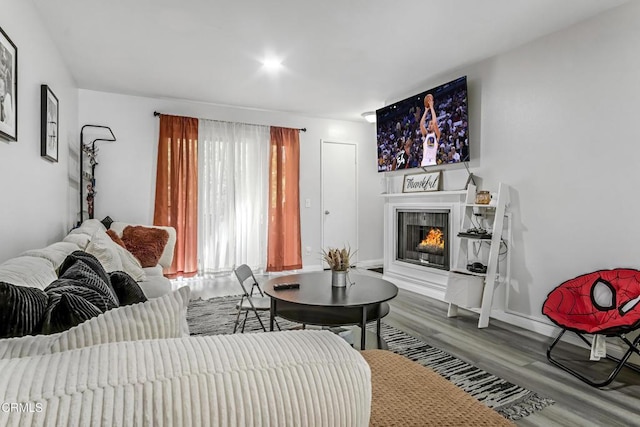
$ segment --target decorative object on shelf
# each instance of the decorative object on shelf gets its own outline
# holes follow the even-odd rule
[[[48,85],[41,85],[41,156],[44,158],[53,162],[58,162],[59,144],[59,100]]]
[[[350,248],[345,248],[339,249],[329,248],[328,252],[323,250],[323,257],[332,271],[332,286],[337,287],[345,287],[347,283],[347,275],[350,265],[350,259],[352,255]]]
[[[94,201],[96,193],[95,188],[95,167],[98,165],[97,160],[97,151],[96,142],[100,141],[111,142],[115,142],[116,138],[113,132],[108,126],[96,125],[85,125],[81,127],[79,163],[80,165],[80,183],[79,187],[80,203],[80,209],[78,225],[82,223],[84,218],[84,201],[86,200],[87,204],[87,212],[89,219],[94,219]],[[85,143],[84,138],[85,128],[98,130],[99,134],[93,138],[90,142]],[[90,170],[84,171],[84,159],[85,155],[89,161]],[[85,198],[85,181],[89,181],[86,187],[86,199]]]
[[[18,127],[17,111],[18,93],[18,75],[17,68],[18,64],[17,59],[18,49],[5,32],[0,27],[0,138],[10,141],[17,141]]]
[[[478,204],[486,205],[490,204],[491,200],[491,196],[490,192],[485,190],[480,190],[482,191],[477,191],[475,198],[475,203]]]
[[[404,176],[403,189],[403,193],[424,192],[439,191],[441,186],[441,170],[436,172],[429,172],[414,174],[409,174]]]

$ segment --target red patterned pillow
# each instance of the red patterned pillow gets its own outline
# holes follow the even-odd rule
[[[125,244],[121,238],[120,238],[116,232],[110,229],[106,231],[106,233],[115,243],[124,248],[127,249]]]
[[[122,240],[127,250],[133,254],[140,262],[142,267],[153,267],[157,265],[160,258],[169,239],[169,235],[167,231],[162,229],[143,226],[128,226],[123,229]]]

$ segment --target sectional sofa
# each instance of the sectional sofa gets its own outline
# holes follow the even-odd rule
[[[364,426],[369,425],[371,406],[371,370],[363,357],[338,336],[326,331],[296,331],[218,336],[189,336],[186,314],[190,293],[188,286],[172,291],[170,282],[161,275],[161,267],[171,264],[173,244],[167,241],[171,254],[162,253],[157,266],[141,269],[106,236],[106,229],[99,221],[88,220],[60,241],[42,249],[28,251],[0,265],[0,281],[43,289],[57,278],[56,271],[71,252],[81,249],[94,255],[106,269],[129,270],[149,299],[144,302],[114,308],[60,333],[0,339],[0,425],[59,426],[110,426],[114,425],[175,426]],[[114,222],[110,228],[120,230],[122,226]]]

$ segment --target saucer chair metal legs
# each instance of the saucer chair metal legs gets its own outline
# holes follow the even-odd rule
[[[640,373],[640,368],[626,363],[632,354],[640,355],[640,334],[631,341],[626,335],[640,329],[640,271],[632,269],[611,269],[585,274],[564,282],[550,292],[541,311],[562,329],[551,345],[547,348],[547,358],[549,362],[594,387],[603,387],[609,385],[624,366]],[[606,379],[600,380],[589,378],[574,368],[570,368],[566,363],[562,363],[553,355],[553,351],[566,331],[572,331],[590,348],[594,343],[586,338],[585,335],[599,335],[619,338],[628,348],[620,359],[606,354],[606,358],[617,363]]]
[[[631,355],[635,353],[640,356],[640,351],[638,347],[640,343],[640,334],[632,342],[623,334],[617,337],[627,344],[628,348],[622,358],[618,358],[608,355],[605,357],[608,359],[618,363],[617,364],[606,379],[602,381],[598,381],[588,378],[582,374],[553,358],[552,351],[567,330],[563,329],[552,343],[547,350],[547,359],[554,365],[578,378],[584,382],[594,387],[604,387],[610,384],[618,374],[623,367],[626,367],[640,373],[640,368],[626,363]],[[576,335],[590,347],[592,343],[582,334],[575,332]]]

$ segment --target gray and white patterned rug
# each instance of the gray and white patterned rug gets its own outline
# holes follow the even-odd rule
[[[486,405],[510,420],[515,420],[525,417],[554,403],[553,400],[540,396],[533,392],[482,370],[399,330],[383,323],[381,333],[388,346],[389,350],[408,358],[432,369]],[[187,313],[187,319],[190,329],[191,335],[205,335],[232,334],[237,312],[235,306],[240,296],[214,298],[207,300],[198,299],[190,302]],[[247,319],[245,332],[261,332],[262,330],[255,316],[252,312]],[[298,324],[279,318],[278,323],[283,330],[297,328]],[[261,317],[266,328],[269,324],[269,312],[262,312]],[[244,317],[244,312],[240,318],[241,323]]]

